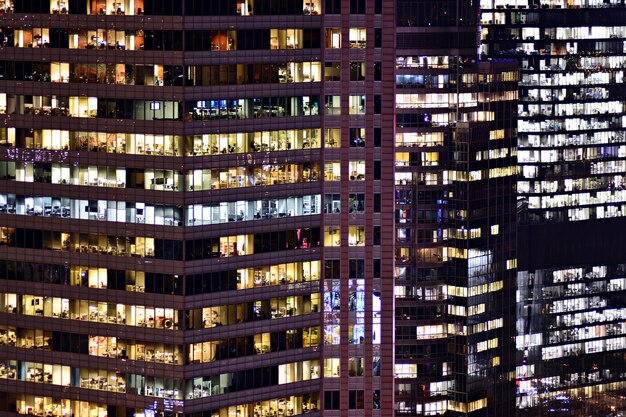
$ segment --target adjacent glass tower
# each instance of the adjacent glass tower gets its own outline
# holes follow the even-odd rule
[[[397,4],[396,65],[396,269],[396,415],[442,415],[500,416],[513,414],[514,381],[511,373],[514,368],[514,291],[516,271],[516,227],[515,186],[517,171],[516,116],[518,72],[515,62],[481,63],[477,61],[478,39],[478,3],[471,1],[421,1],[399,0]]]
[[[517,405],[523,415],[606,415],[624,408],[623,397],[626,383],[625,350],[626,277],[621,232],[625,226],[624,188],[625,156],[624,91],[623,81],[626,51],[624,47],[626,8],[621,0],[569,0],[531,1],[482,1],[482,52],[484,57],[517,59],[521,67],[520,100],[518,108],[520,180],[518,184],[520,219],[520,264],[517,319],[518,379]]]

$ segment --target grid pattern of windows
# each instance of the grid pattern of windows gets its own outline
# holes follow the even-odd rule
[[[0,388],[0,411],[42,416],[137,417],[225,416],[260,417],[312,414],[319,410],[322,369],[322,318],[324,149],[332,149],[337,162],[343,159],[343,130],[337,122],[323,127],[322,83],[337,79],[348,65],[335,56],[328,67],[320,61],[325,30],[320,21],[325,7],[321,0],[234,0],[173,2],[169,0],[0,0],[0,115],[6,122],[0,128],[0,330],[0,378],[12,382]],[[364,223],[351,228],[351,242],[364,247]],[[364,213],[364,187],[350,196],[355,210]],[[357,155],[353,169],[364,184],[365,155]],[[364,48],[365,29],[359,29],[356,41]],[[354,106],[363,114],[364,91]],[[341,202],[349,195],[333,190]],[[355,137],[365,141],[364,128]]]

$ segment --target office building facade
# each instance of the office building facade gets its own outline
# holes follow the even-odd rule
[[[383,60],[383,50],[393,52],[393,8],[383,9],[381,1],[180,1],[126,0],[8,1],[1,2],[2,53],[2,169],[1,326],[0,412],[4,413],[65,416],[265,416],[311,414],[343,415],[349,410],[375,416],[393,407],[393,280],[393,251],[393,148],[382,148],[382,138],[393,138],[394,96],[394,60]]]
[[[517,343],[518,363],[516,374],[518,381],[517,406],[524,415],[604,415],[622,409],[626,377],[624,365],[624,260],[619,232],[624,226],[624,88],[622,83],[625,53],[623,44],[626,9],[621,1],[482,1],[482,52],[484,57],[517,59],[520,65],[519,142],[520,179],[518,183],[520,218]]]
[[[396,63],[396,276],[396,415],[458,415],[487,416],[510,415],[513,411],[514,382],[511,372],[514,368],[514,290],[516,271],[516,224],[515,193],[517,150],[516,144],[517,64],[513,62],[477,63],[478,39],[478,3],[462,1],[399,1],[397,6]]]
[[[0,411],[3,415],[256,417],[302,415],[425,415],[442,414],[501,415],[512,390],[511,298],[516,265],[514,216],[516,65],[504,63],[476,64],[478,11],[475,2],[394,2],[354,0],[229,0],[219,1],[121,0],[0,0],[0,112],[3,122],[0,133]]]

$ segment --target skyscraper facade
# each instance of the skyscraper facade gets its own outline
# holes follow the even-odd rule
[[[325,413],[344,416],[348,409],[371,416],[393,407],[393,219],[394,147],[382,147],[383,137],[393,144],[394,60],[382,57],[393,52],[393,7],[382,8],[382,1],[211,1],[129,0],[9,1],[1,1],[2,50],[0,107],[3,115],[1,171],[2,243],[0,249],[1,333],[0,410],[4,413],[65,416],[268,416]]]
[[[478,63],[478,6],[475,1],[291,0],[0,0],[0,115],[0,413],[7,415],[118,417],[124,416],[259,417],[307,415],[500,415],[511,412],[513,385],[513,294],[516,269],[514,184],[516,171],[515,116],[517,81],[516,63]]]
[[[530,415],[605,415],[622,407],[626,379],[624,326],[626,289],[621,231],[626,225],[624,218],[624,88],[622,83],[625,54],[624,45],[626,8],[622,1],[482,1],[482,56],[496,59],[511,58],[519,61],[521,72],[519,114],[519,153],[520,179],[518,183],[520,222],[517,333],[518,364],[516,375],[518,382],[517,407]]]

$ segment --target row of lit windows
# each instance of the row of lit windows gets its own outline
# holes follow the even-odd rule
[[[0,296],[0,311],[10,313],[44,317],[89,321],[99,323],[117,324],[162,329],[179,329],[179,311],[174,309],[110,303],[85,300],[71,300],[66,298],[37,296],[24,294],[5,293]],[[258,320],[275,319],[319,312],[319,294],[284,297],[238,304],[210,307],[186,312],[186,328],[208,328]]]
[[[46,416],[63,416],[70,415],[94,417],[106,417],[108,409],[107,404],[92,403],[84,401],[80,401],[42,396],[28,395],[21,394],[17,396],[16,403],[10,405],[11,408],[15,407],[18,414],[29,415],[33,415],[41,417]],[[151,414],[145,412],[151,410],[131,410],[136,412],[135,417],[146,417]]]
[[[102,254],[117,256],[148,257],[155,257],[159,259],[182,259],[181,249],[183,242],[142,237],[111,236],[96,234],[74,233],[55,232],[29,229],[20,229],[4,227],[0,229],[0,245],[6,245],[14,247],[83,253]]]
[[[381,342],[381,332],[380,313],[373,314],[371,330],[371,335],[366,332],[365,317],[365,313],[361,312],[357,312],[355,317],[350,319],[354,323],[348,323],[347,328],[347,339],[342,343],[349,344],[358,344],[371,343],[378,346]],[[346,327],[341,325],[338,310],[333,312],[324,314],[324,345],[340,345],[342,338],[342,329]]]
[[[139,305],[131,305],[107,303],[85,300],[71,300],[66,298],[37,296],[24,294],[5,293],[0,296],[0,311],[11,313],[35,316],[89,321],[101,323],[110,323],[144,327],[167,329],[178,328],[178,311],[171,308],[158,308]]]
[[[321,62],[292,62],[285,64],[229,64],[198,66],[188,65],[184,74],[182,66],[156,64],[152,65],[70,63],[58,62],[46,63],[26,61],[0,61],[0,75],[6,80],[35,81],[67,83],[82,83],[163,86],[203,86],[239,84],[290,83],[318,82],[322,80],[322,69]],[[341,62],[325,62],[323,76],[325,81],[341,81]],[[365,81],[366,66],[365,62],[353,61],[350,65],[350,81]]]
[[[437,56],[398,56],[396,59],[396,66],[398,69],[405,68],[440,69],[447,69],[450,63],[451,57],[443,55]]]
[[[95,97],[28,96],[0,94],[0,114],[27,114],[39,116],[59,116],[89,118],[105,118],[147,120],[162,120],[178,121],[182,120],[183,107],[181,102],[176,101],[158,100],[106,99]],[[319,114],[319,96],[296,96],[294,97],[271,97],[247,99],[212,99],[186,103],[187,112],[186,121],[199,120],[234,119],[303,116],[315,116]]]
[[[70,164],[28,163],[4,162],[0,161],[0,179],[31,183],[45,183],[118,188],[136,188],[149,190],[178,191],[182,188],[183,176],[181,171],[161,170],[148,170],[101,166],[83,166]],[[188,191],[286,184],[314,181],[319,180],[319,169],[318,164],[299,164],[249,165],[245,167],[216,169],[194,170],[187,171],[186,175]]]
[[[519,161],[522,163],[552,163],[562,161],[589,161],[616,158],[622,158],[626,157],[626,146],[616,146],[601,146],[595,147],[589,146],[582,148],[559,149],[531,150],[523,150],[519,151]]]
[[[578,56],[576,62],[576,68],[584,70],[593,70],[600,69],[604,70],[609,69],[622,69],[626,63],[626,56]],[[565,57],[551,57],[548,59],[543,59],[539,60],[539,65],[538,69],[541,71],[547,71],[551,70],[558,71],[562,71],[566,68],[568,61]],[[522,63],[522,69],[529,69],[528,63],[525,59]]]
[[[466,172],[468,171],[445,171],[443,176],[447,175],[453,181],[477,181],[502,177],[515,176],[518,174],[518,166],[507,166],[509,167],[493,168],[486,170],[481,170]]]
[[[411,147],[418,146],[420,147],[443,146],[444,142],[444,132],[403,132],[401,133],[396,133],[396,146],[404,146]]]
[[[186,185],[188,191],[196,191],[217,189],[238,188],[244,187],[299,183],[316,181],[320,181],[320,168],[318,163],[309,163],[297,164],[279,164],[251,165],[243,167],[215,169],[206,169],[189,171],[186,175]]]
[[[463,297],[472,297],[497,291],[501,290],[503,287],[503,280],[467,287],[461,287],[449,285],[447,287],[447,294],[452,296]]]
[[[38,130],[15,128],[1,128],[0,133],[0,145],[6,145],[19,148],[82,151],[152,155],[181,156],[184,144],[182,136],[154,134],[134,134],[53,130],[46,129]]]
[[[234,338],[190,344],[187,349],[189,363],[201,363],[252,355],[260,355],[280,351],[318,346],[320,341],[319,334],[320,329],[316,327],[295,329],[269,333],[260,333],[252,335]],[[173,365],[182,365],[184,356],[181,352],[181,346],[156,343],[148,343],[122,339],[114,336],[88,336],[88,344],[77,342],[78,348],[70,352],[95,356],[161,363]],[[67,351],[63,346],[56,332],[41,330],[6,328],[0,328],[0,345],[32,349],[41,349]]]
[[[402,364],[396,363],[394,369],[394,374],[396,378],[417,378],[422,376],[418,371],[418,364]],[[447,376],[451,370],[448,369],[448,364],[444,362],[441,368],[441,376]]]
[[[600,131],[598,132],[586,132],[578,134],[559,134],[539,135],[537,134],[520,136],[519,143],[520,148],[535,147],[559,147],[604,144],[609,144],[624,141],[624,133],[620,131]]]
[[[591,309],[603,308],[607,306],[607,300],[598,296],[592,296],[590,297],[582,297],[576,298],[555,300],[548,305],[548,312],[551,314],[569,312]]]
[[[611,321],[618,321],[626,319],[626,308],[611,308],[609,309],[605,309],[601,311],[592,311],[578,312],[567,314],[562,314],[555,317],[553,322],[555,327],[560,328],[597,323],[603,323]]]
[[[259,131],[247,133],[225,133],[188,136],[186,142],[186,149],[187,155],[213,155],[229,153],[250,152],[256,152],[320,148],[320,129],[311,129],[293,130],[289,129],[274,131]],[[325,129],[325,147],[338,147],[340,142],[340,129]]]
[[[571,100],[576,101],[580,100],[601,99],[608,99],[610,96],[609,89],[602,87],[578,87],[574,89],[563,87],[561,88],[543,88],[539,89],[535,88],[529,88],[526,94],[521,96],[521,101],[558,101]]]
[[[601,352],[607,352],[626,348],[626,337],[618,337],[614,338],[600,340],[590,341],[582,343],[573,343],[562,345],[547,347],[542,348],[542,360],[550,360],[565,357],[585,355]]]
[[[209,307],[189,311],[189,322],[186,327],[189,329],[208,328],[230,325],[252,321],[283,318],[319,312],[320,310],[319,301],[319,294],[314,293],[310,295],[282,297],[244,303]]]
[[[307,0],[299,1],[284,0],[268,3],[263,1],[247,0],[212,4],[206,3],[201,0],[190,0],[185,3],[184,8],[182,3],[173,3],[167,0],[123,0],[118,2],[113,0],[104,0],[97,2],[90,0],[69,3],[61,0],[39,1],[23,1],[14,6],[13,0],[7,0],[2,3],[2,12],[61,14],[76,14],[125,16],[142,15],[160,15],[179,16],[183,14],[193,16],[238,16],[271,15],[275,16],[288,15],[307,15],[316,16],[322,13],[322,0]],[[365,1],[351,1],[350,13],[365,14]],[[341,10],[338,3],[326,2],[326,13],[338,14]],[[382,2],[376,1],[376,13],[382,13]]]
[[[182,381],[175,379],[134,374],[127,374],[116,371],[99,370],[41,363],[10,360],[8,361],[0,362],[0,369],[4,369],[0,374],[0,378],[4,377],[10,379],[30,382],[82,388],[120,393],[170,398],[182,398]]]
[[[320,104],[318,96],[302,96],[300,97],[279,97],[248,99],[214,99],[200,100],[193,102],[186,102],[186,107],[188,111],[187,120],[206,120],[239,119],[296,116],[317,116],[320,112]]]
[[[623,381],[616,381],[610,368],[594,368],[593,371],[579,373],[575,372],[569,373],[562,376],[549,376],[537,379],[528,376],[534,376],[534,370],[530,371],[530,367],[525,367],[520,375],[529,375],[519,378],[517,382],[520,394],[518,398],[517,407],[520,409],[534,407],[540,404],[567,404],[573,398],[578,398],[583,392],[587,397],[586,401],[599,399],[600,403],[606,398],[604,393],[608,391],[613,392],[621,392],[626,385]],[[548,389],[539,391],[535,387],[539,384]]]
[[[439,166],[439,152],[425,152],[423,151],[419,153],[400,152],[396,152],[395,161],[396,166]]]
[[[29,282],[45,282],[51,284],[78,286],[105,289],[113,289],[125,291],[183,295],[183,276],[131,270],[118,270],[110,268],[99,268],[75,265],[69,267],[50,264],[39,264],[5,261],[0,261],[0,271],[5,279]],[[185,275],[186,294],[190,295],[271,286],[317,281],[320,276],[320,260],[268,265],[250,268]]]
[[[341,241],[342,237],[340,233],[340,227],[331,226],[329,227],[325,227],[324,232],[324,247],[336,247],[341,246]],[[361,226],[349,226],[348,231],[348,246],[365,246],[365,227]]]
[[[319,280],[320,274],[320,261],[306,261],[293,263],[259,266],[251,268],[194,274],[185,275],[185,294],[189,295],[246,289],[267,286],[285,285]]]
[[[177,101],[120,100],[112,99],[99,99],[95,97],[32,96],[12,95],[0,94],[0,114],[28,114],[38,116],[59,116],[89,118],[106,118],[148,120],[182,120],[182,103]]]
[[[619,175],[601,176],[602,177],[593,176],[575,179],[569,178],[561,178],[558,180],[542,180],[518,181],[518,193],[555,193],[572,192],[594,190],[621,190],[626,187],[626,183],[623,175]],[[536,167],[526,167],[521,168],[524,175],[531,174],[526,178],[531,178],[537,175]]]
[[[527,39],[526,42],[520,41],[515,48],[507,49],[503,47],[502,52],[495,51],[502,55],[532,56],[537,54],[544,55],[561,56],[583,54],[587,54],[592,51],[597,54],[619,53],[623,53],[624,50],[620,42],[613,39],[601,38],[596,41],[591,49],[587,50],[589,47],[581,42],[546,42],[542,38],[541,42],[536,42],[532,39]],[[484,54],[489,54],[489,44],[483,43],[480,50]],[[487,29],[483,29],[483,40],[488,39]],[[514,40],[519,34],[512,34]],[[521,16],[521,20],[524,21],[526,16]],[[553,37],[554,33],[547,36]],[[515,18],[519,18],[520,16],[515,16]]]
[[[623,71],[607,71],[605,72],[598,72],[588,73],[583,71],[579,72],[556,74],[524,74],[521,81],[521,86],[533,86],[537,85],[544,86],[590,86],[613,83],[620,83],[623,79]]]
[[[183,120],[182,114],[183,110],[182,103],[173,101],[162,101],[101,99],[90,97],[9,96],[0,93],[0,114],[30,114],[40,116],[54,116],[148,120],[163,120],[178,121]],[[317,116],[320,111],[319,96],[302,96],[300,97],[272,97],[249,99],[219,99],[201,100],[186,103],[187,112],[184,121],[205,120],[213,120],[303,116]],[[80,143],[80,148],[86,150],[119,153],[126,153],[124,141],[119,138],[111,138],[103,143],[95,143],[92,137],[85,136]],[[365,114],[366,102],[366,95],[349,96],[348,114]],[[325,96],[325,114],[330,115],[341,115],[340,96]],[[145,152],[141,145],[137,145],[136,153],[153,155],[180,155],[174,143],[174,149],[149,149],[147,144]],[[10,135],[0,137],[0,144],[10,141]],[[243,152],[231,146],[224,153]],[[251,145],[251,151],[258,151]],[[79,145],[72,143],[74,149]]]
[[[486,311],[485,304],[478,304],[478,305],[466,307],[467,306],[462,306],[448,305],[448,314],[451,314],[457,316],[465,317],[474,316],[478,314],[482,314]],[[465,330],[462,332],[465,333]]]
[[[319,327],[310,327],[306,328],[289,330],[269,333],[258,333],[250,336],[236,337],[221,340],[193,343],[189,345],[188,356],[189,363],[205,363],[220,360],[237,358],[250,355],[262,355],[274,352],[313,347],[317,347],[320,342],[320,331]]]
[[[309,129],[265,131],[208,134],[188,136],[185,142],[181,136],[92,132],[79,132],[60,130],[36,130],[13,128],[0,128],[0,145],[7,145],[22,148],[53,150],[63,150],[170,156],[181,156],[185,151],[187,156],[214,155],[232,153],[259,152],[283,150],[312,149],[320,147],[321,129]],[[324,129],[324,146],[331,148],[340,147],[340,129]],[[364,132],[359,135],[355,134],[354,139],[365,140]]]
[[[160,259],[183,260],[182,241],[165,240],[146,237],[129,237],[100,234],[73,233],[2,227],[0,231],[0,245],[24,248],[118,256],[146,257]],[[187,241],[185,255],[187,260],[249,255],[284,250],[307,249],[321,246],[319,227],[292,230],[220,237]]]
[[[124,188],[136,188],[154,190],[177,191],[182,183],[182,173],[178,171],[167,170],[133,169],[105,166],[83,166],[72,164],[29,163],[29,162],[18,163],[10,161],[0,161],[0,178],[15,181],[32,183],[37,182],[57,184],[80,185],[85,185],[101,187]]]
[[[182,364],[183,357],[180,351],[180,346],[155,343],[149,343],[120,339],[116,337],[98,336],[89,336],[88,341],[88,354],[94,356],[125,359],[170,364]]]
[[[224,64],[208,66],[186,66],[185,85],[198,86],[204,86],[238,84],[279,83],[295,83],[318,82],[322,81],[322,62],[293,62],[277,64]],[[339,76],[340,63],[325,63],[325,73],[329,73],[327,77]]]
[[[66,83],[89,83],[158,86],[177,86],[182,85],[182,66],[159,65],[105,64],[51,62],[11,61],[2,61],[0,65],[0,75],[4,76],[4,80],[15,80]]]
[[[67,366],[9,360],[0,364],[5,372],[3,377],[29,382],[76,387],[113,392],[178,399],[182,399],[182,389],[183,381],[175,379],[134,374],[127,374],[116,371],[97,370],[85,368],[74,368]],[[187,383],[187,398],[198,398],[246,389],[259,388],[259,379],[265,379],[261,384],[280,385],[320,378],[319,361],[313,360],[285,364],[248,371],[244,371],[222,374],[211,377],[194,378]],[[266,374],[269,380],[265,378],[248,379],[240,382],[236,376],[245,375],[251,372]],[[277,378],[273,371],[277,370]]]
[[[475,348],[477,352],[481,352],[490,349],[494,349],[498,347],[498,338],[493,338],[486,341],[482,341],[477,343]],[[470,347],[470,353],[473,349],[471,344]]]
[[[122,0],[118,2],[117,0],[101,0],[97,5],[95,1],[84,0],[81,2],[72,2],[73,6],[78,8],[80,13],[104,15],[126,15],[143,14],[144,0]],[[75,10],[70,10],[70,6],[69,2],[61,0],[54,0],[37,2],[38,4],[33,4],[29,1],[22,2],[18,1],[16,7],[13,0],[7,0],[2,3],[6,12],[13,12],[22,13],[26,12],[37,13],[64,14],[78,12]]]
[[[280,231],[243,235],[236,235],[202,239],[188,240],[185,247],[185,260],[195,260],[222,257],[240,256],[286,250],[307,249],[321,247],[320,228],[300,228],[294,230]]]
[[[598,40],[609,38],[622,38],[626,37],[626,32],[623,26],[602,26],[602,25],[586,27],[568,27],[560,26],[546,30],[543,28],[527,25],[519,30],[513,30],[513,34],[521,36],[521,40],[538,40],[542,39],[561,40],[566,40],[570,41],[577,40],[593,39]],[[488,12],[485,17],[489,17]]]
[[[396,86],[399,88],[445,88],[449,87],[449,74],[418,74],[420,75],[412,74],[401,74],[396,76]]]
[[[194,378],[187,381],[186,386],[186,393],[185,397],[189,399],[200,398],[232,392],[244,390],[311,380],[320,378],[320,368],[318,360],[304,360],[306,361],[296,362],[266,367],[258,367],[251,370],[220,374],[213,376],[207,376]]]
[[[244,221],[257,220],[295,216],[319,214],[321,206],[321,199],[319,195],[312,195],[308,196],[281,198],[247,201],[225,202],[214,205],[205,205],[197,204],[187,207],[187,211],[186,224],[190,226],[206,225],[211,224],[224,223],[234,221]]]
[[[532,196],[528,198],[528,205],[529,209],[568,207],[577,207],[583,205],[591,205],[611,203],[620,203],[626,202],[626,190],[622,189],[618,190],[611,190],[588,192],[583,192],[575,194],[570,194],[552,195],[540,197]],[[615,207],[619,207],[619,204]]]
[[[206,66],[187,66],[183,78],[183,67],[157,64],[151,65],[80,63],[67,63],[59,62],[45,63],[16,61],[0,63],[0,75],[4,75],[4,79],[68,83],[88,83],[157,86],[205,86],[237,84],[284,83],[318,82],[322,80],[322,68],[320,62],[293,62],[281,64],[226,64]],[[330,62],[325,65],[325,79],[329,81],[337,80],[340,75],[340,62]]]
[[[426,94],[422,93],[418,94],[396,94],[396,107],[400,109],[414,109],[437,108],[448,109],[452,106],[465,107],[472,107],[478,105],[478,93],[434,93]]]
[[[422,94],[414,93],[396,94],[396,107],[399,109],[431,109],[436,108],[448,110],[452,107],[475,107],[480,103],[500,101],[510,101],[517,100],[518,94],[516,90],[495,93],[430,93]],[[493,117],[484,120],[493,120]]]
[[[322,80],[322,68],[320,62],[293,62],[281,64],[226,64],[207,66],[187,66],[184,78],[183,67],[157,64],[153,65],[69,63],[55,62],[49,63],[13,61],[0,61],[0,75],[6,80],[17,80],[68,83],[89,83],[158,86],[204,86],[238,84],[287,83],[318,82]],[[324,80],[329,81],[340,81],[340,62],[326,62],[324,68]],[[351,81],[363,80],[365,76],[365,62],[354,62],[351,66]]]
[[[341,377],[341,358],[324,358],[324,377]],[[349,357],[348,362],[348,376],[364,376],[365,372],[365,361],[363,357]],[[374,369],[378,364],[376,360],[373,364]],[[376,374],[375,369],[373,373]]]
[[[570,296],[596,293],[610,291],[620,291],[626,287],[626,278],[616,278],[606,281],[599,281],[597,280],[590,284],[582,282],[556,286],[544,286],[542,290],[542,296],[544,299],[555,298],[560,298],[564,296]]]
[[[79,200],[66,198],[52,197],[23,196],[12,194],[0,194],[0,213],[22,215],[26,215],[111,221],[133,223],[176,226],[181,224],[182,212],[181,207],[171,206],[151,205],[143,203],[123,202],[107,200]],[[189,225],[194,224],[188,221]]]
[[[55,48],[112,50],[181,50],[192,51],[230,51],[235,50],[320,48],[320,29],[250,29],[228,30],[132,30],[98,29],[92,30],[82,29],[52,29],[46,28],[20,29],[6,28],[4,32],[3,46],[25,48]]]
[[[211,417],[226,417],[230,416],[245,417],[273,417],[277,415],[294,415],[305,414],[317,411],[320,406],[318,393],[312,393],[299,396],[294,396],[261,401],[225,407],[211,411]],[[144,417],[137,414],[136,417]]]
[[[510,155],[515,157],[518,153],[517,148],[496,148],[492,149],[481,151],[476,152],[476,160],[478,161],[483,160],[505,158]]]
[[[613,101],[606,101],[598,102],[555,104],[550,103],[544,104],[521,104],[518,106],[519,116],[523,118],[527,117],[544,116],[550,117],[557,116],[564,117],[584,115],[585,116],[614,113],[623,113],[624,103],[620,101],[615,100]]]
[[[353,161],[349,161],[348,167],[349,173],[349,179],[352,181],[364,181],[365,179],[366,162],[361,160],[357,160]],[[338,161],[330,161],[325,163],[324,168],[324,177],[326,181],[339,181],[341,178],[341,163]],[[380,179],[379,177],[374,179]]]
[[[0,274],[7,280],[88,287],[93,288],[149,293],[183,295],[183,286],[187,295],[191,295],[260,287],[294,284],[320,280],[320,261],[311,261],[265,265],[250,268],[182,275],[165,274],[127,269],[100,268],[75,265],[71,266],[0,260]]]
[[[605,277],[607,274],[607,266],[594,266],[591,271],[586,272],[581,268],[574,268],[562,269],[556,270],[552,272],[553,282],[556,283],[563,282],[578,281],[586,279],[595,279]]]
[[[321,46],[319,29],[251,29],[229,30],[193,30],[185,31],[155,30],[75,29],[37,28],[20,29],[6,28],[0,43],[6,47],[31,48],[57,48],[109,50],[182,50],[193,51],[225,51],[263,49],[277,50],[290,49],[317,48]],[[348,35],[348,47],[353,48],[366,48],[366,28],[350,28]],[[325,32],[326,48],[342,48],[342,28],[327,28]],[[376,30],[374,46],[378,48],[382,46],[381,32]],[[176,85],[177,81],[170,75],[170,82],[164,85]]]
[[[589,325],[568,329],[549,332],[547,336],[548,343],[559,343],[582,340],[604,337],[611,336],[622,335],[626,333],[626,324],[622,323],[610,323],[612,324],[600,325]]]
[[[55,197],[40,197],[0,194],[0,213],[52,217],[158,225],[179,226],[183,224],[182,218],[183,210],[176,206],[165,206],[105,200],[79,200]],[[235,221],[248,221],[282,217],[320,214],[320,195],[307,196],[247,201],[226,202],[215,205],[194,205],[187,207],[186,226],[194,226],[224,223]]]
[[[496,319],[490,320],[486,322],[479,323],[471,326],[471,331],[470,329],[471,334],[474,334],[497,329],[503,327],[503,318],[498,318]]]

